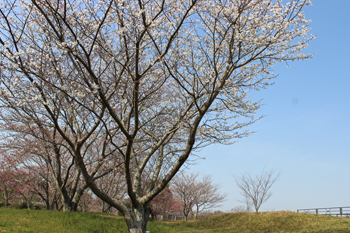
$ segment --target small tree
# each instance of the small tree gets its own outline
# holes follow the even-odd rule
[[[188,218],[188,216],[191,212],[194,205],[195,201],[196,178],[198,177],[198,173],[194,173],[187,175],[183,173],[182,173],[174,179],[172,188],[177,198],[181,200],[182,203],[181,208],[184,216],[186,222]]]
[[[220,195],[219,190],[220,186],[217,184],[213,184],[210,175],[206,175],[200,180],[198,180],[198,173],[193,173],[188,175],[182,174],[176,178],[173,183],[174,191],[178,197],[182,200],[183,204],[183,213],[186,220],[190,212],[193,212],[194,219],[197,219],[198,214],[204,210],[220,206],[220,203],[224,201],[226,197],[226,194]]]
[[[193,212],[194,216],[194,219],[197,219],[199,213],[203,211],[204,210],[219,207],[221,202],[225,201],[225,199],[227,195],[225,194],[220,194],[219,191],[220,185],[212,183],[211,175],[206,175],[196,184],[194,208]]]
[[[254,177],[252,177],[250,173],[245,173],[238,177],[234,177],[237,185],[241,191],[241,193],[244,197],[244,201],[241,202],[248,204],[250,200],[253,205],[257,213],[262,204],[268,200],[273,194],[269,191],[272,186],[280,177],[280,173],[275,171],[276,170],[271,170],[267,171],[263,170],[262,172]]]
[[[231,212],[238,213],[247,212],[251,212],[252,208],[252,203],[250,199],[248,198],[244,198],[244,200],[241,200],[242,205],[235,206],[235,207],[231,209]]]

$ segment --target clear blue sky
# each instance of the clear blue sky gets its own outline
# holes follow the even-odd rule
[[[199,155],[207,158],[204,160],[198,160],[196,165],[190,166],[190,172],[198,172],[202,174],[212,174],[214,182],[222,185],[221,191],[228,194],[227,200],[220,209],[228,211],[232,208],[240,204],[237,200],[242,198],[231,174],[238,175],[246,170],[252,173],[260,172],[266,164],[266,169],[279,169],[283,173],[279,180],[272,188],[273,196],[261,207],[261,211],[280,210],[289,210],[294,211],[303,208],[350,206],[350,16],[348,12],[350,8],[350,0],[314,0],[313,5],[305,9],[306,18],[311,20],[312,34],[316,35],[316,39],[312,41],[305,53],[316,53],[313,59],[302,62],[290,63],[291,68],[286,68],[286,64],[280,64],[273,69],[279,76],[275,81],[275,85],[254,95],[254,98],[263,99],[264,105],[258,113],[267,116],[251,126],[250,130],[257,131],[254,135],[240,140],[235,144],[229,146],[213,145],[202,150]]]

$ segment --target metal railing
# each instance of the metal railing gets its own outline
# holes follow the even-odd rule
[[[297,212],[300,213],[306,213],[315,214],[326,215],[337,216],[346,217],[350,217],[350,206],[346,206],[348,207],[336,207],[322,208],[304,209],[298,209]]]

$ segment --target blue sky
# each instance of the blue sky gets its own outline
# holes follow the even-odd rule
[[[316,36],[305,53],[316,53],[313,59],[302,62],[288,63],[292,67],[287,68],[285,64],[276,65],[273,71],[280,76],[275,80],[275,84],[267,89],[254,94],[253,98],[262,99],[264,105],[258,113],[266,117],[248,128],[257,132],[251,136],[240,140],[236,144],[228,146],[213,145],[202,150],[198,154],[206,159],[197,161],[196,165],[191,166],[189,172],[198,172],[202,174],[211,174],[215,183],[221,184],[221,191],[228,194],[227,200],[220,209],[228,211],[232,208],[242,204],[237,201],[242,198],[231,174],[239,175],[245,171],[249,171],[253,174],[260,172],[263,168],[268,169],[279,169],[282,173],[280,179],[272,188],[273,196],[261,207],[260,211],[281,210],[295,210],[305,208],[350,206],[350,76],[350,15],[348,11],[350,7],[350,0],[314,0],[313,5],[305,9],[306,18],[312,20],[311,27],[311,33]]]

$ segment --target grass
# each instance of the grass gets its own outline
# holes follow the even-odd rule
[[[350,232],[350,218],[335,217],[331,216],[296,213],[288,211],[284,211],[280,212],[264,212],[256,214],[257,213],[239,213],[215,215],[204,219],[196,223],[199,228],[206,229],[212,232],[230,232],[234,233],[239,232],[250,233],[257,232],[262,233],[275,232],[279,232],[283,233],[290,232],[311,233],[316,232],[321,233],[340,232],[345,233]]]
[[[195,232],[208,233],[225,232],[225,233],[276,232],[282,233],[293,232],[308,233],[315,232],[324,233],[333,232],[350,233],[350,218],[333,217],[329,216],[305,214],[301,214],[290,212],[266,212],[262,213],[246,213],[224,214],[212,216],[199,221],[180,222],[149,221],[146,229],[152,233],[197,233]],[[94,233],[111,232],[128,232],[123,217],[98,213],[77,213],[37,210],[21,210],[0,208],[0,232],[31,232],[35,233],[40,232],[56,233],[65,232],[73,233],[84,232]]]
[[[53,211],[35,210],[26,210],[8,209],[0,208],[0,232],[48,232],[52,233],[69,232],[75,233],[76,232],[126,232],[126,226],[121,217],[113,217],[106,215],[87,213],[77,213]]]

